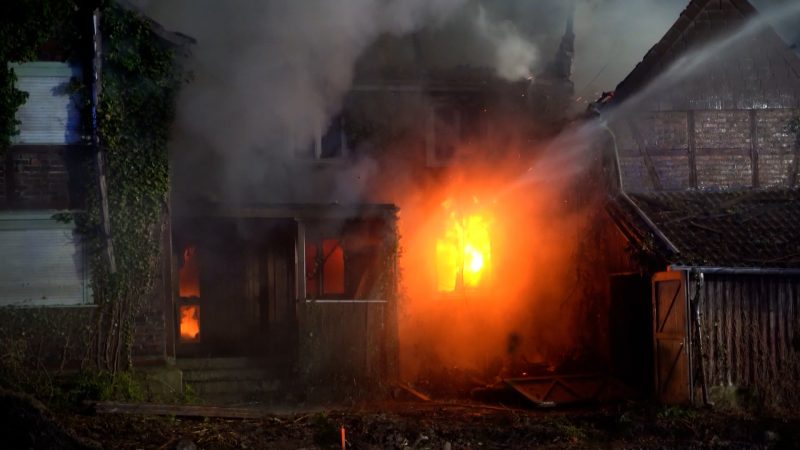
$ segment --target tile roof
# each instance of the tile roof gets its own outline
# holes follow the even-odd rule
[[[667,239],[676,249],[677,253],[663,250],[669,247],[662,242],[660,253],[672,264],[740,268],[800,268],[800,189],[777,189],[718,192],[691,191],[644,194],[629,194],[630,198],[646,217],[642,219],[641,214],[630,214],[631,207],[627,205],[628,217],[636,228],[648,227],[650,232]]]

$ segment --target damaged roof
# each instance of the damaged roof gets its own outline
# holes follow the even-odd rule
[[[620,196],[613,201],[613,216],[621,227],[638,234],[639,241],[646,235],[656,240],[653,250],[675,265],[736,268],[800,268],[800,189],[778,189],[721,192],[688,191],[641,194],[629,194],[630,202]]]

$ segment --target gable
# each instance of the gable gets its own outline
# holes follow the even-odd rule
[[[721,51],[715,51],[701,57],[702,63],[689,74],[655,95],[649,108],[659,110],[775,108],[797,107],[800,96],[800,59],[782,40],[770,26],[733,42]],[[640,91],[682,57],[686,56],[721,37],[732,35],[758,12],[746,0],[692,0],[663,38],[652,48],[635,68],[616,88],[615,104]]]

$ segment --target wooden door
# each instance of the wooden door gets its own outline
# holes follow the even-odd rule
[[[657,400],[666,404],[684,404],[689,402],[689,373],[687,353],[688,349],[687,330],[687,304],[684,272],[661,272],[654,275],[652,279],[652,289],[654,328],[655,383]]]

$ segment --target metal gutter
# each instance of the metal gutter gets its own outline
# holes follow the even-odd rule
[[[655,234],[666,244],[670,251],[676,254],[681,253],[678,249],[645,213],[627,194],[624,189],[623,179],[616,136],[604,121],[599,124],[608,132],[612,139],[613,144],[615,161],[618,178],[619,194],[636,212],[639,217],[647,224],[651,231]]]
[[[800,268],[768,268],[746,267],[728,267],[706,266],[696,266],[677,264],[667,266],[670,271],[680,271],[684,270],[689,271],[693,270],[705,274],[742,274],[765,275],[795,275],[800,276]]]

